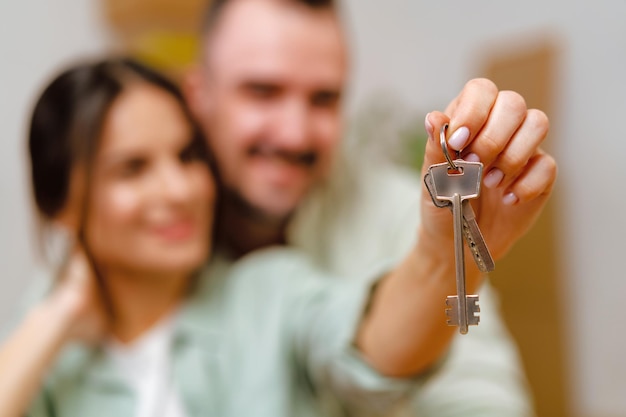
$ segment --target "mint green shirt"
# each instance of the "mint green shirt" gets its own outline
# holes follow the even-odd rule
[[[343,282],[323,276],[293,249],[271,248],[252,254],[232,265],[221,258],[216,259],[200,276],[197,287],[176,318],[171,355],[175,386],[188,416],[255,417],[373,416],[386,415],[401,404],[420,385],[422,377],[411,380],[385,378],[369,367],[352,345],[354,335],[369,298],[373,280]],[[87,417],[134,416],[135,397],[103,351],[73,344],[63,351],[28,413],[29,417]]]

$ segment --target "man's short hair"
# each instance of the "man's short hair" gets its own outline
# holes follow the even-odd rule
[[[223,10],[228,4],[233,2],[235,0],[212,0],[209,5],[202,21],[201,29],[203,34],[210,32],[216,25]],[[312,9],[334,9],[337,1],[331,0],[282,0],[286,3],[290,3],[305,6]]]

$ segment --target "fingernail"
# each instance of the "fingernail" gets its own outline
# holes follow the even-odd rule
[[[494,188],[498,186],[502,180],[504,176],[503,172],[497,168],[493,168],[495,169],[490,170],[488,174],[485,176],[484,181],[483,180],[484,184],[487,188]]]
[[[428,135],[428,137],[431,141],[433,138],[434,127],[429,120],[429,117],[430,113],[428,113],[425,118],[425,122],[424,123],[425,125],[425,129]]]
[[[503,197],[503,203],[506,205],[512,205],[516,204],[519,200],[517,196],[513,193],[512,192],[507,194]]]
[[[464,160],[470,162],[480,162],[480,159],[478,155],[474,153],[470,153],[464,157]]]
[[[461,150],[466,144],[469,138],[470,134],[468,127],[461,127],[454,132],[448,141],[448,145],[455,150]]]

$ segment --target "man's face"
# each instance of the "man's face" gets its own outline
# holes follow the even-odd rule
[[[268,0],[239,0],[228,5],[204,46],[205,64],[200,85],[203,105],[194,109],[216,158],[222,181],[228,191],[233,193],[258,215],[274,220],[282,220],[292,213],[313,186],[328,174],[341,132],[341,101],[347,69],[347,60],[343,36],[337,18],[332,11],[309,9],[300,5]]]

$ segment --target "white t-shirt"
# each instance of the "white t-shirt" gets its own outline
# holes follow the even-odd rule
[[[171,372],[171,359],[170,352],[173,333],[173,321],[171,317],[160,322],[139,339],[128,345],[122,344],[115,340],[110,340],[105,347],[106,354],[122,374],[128,385],[135,391],[137,400],[137,408],[134,417],[187,417],[178,394],[175,389]]]

